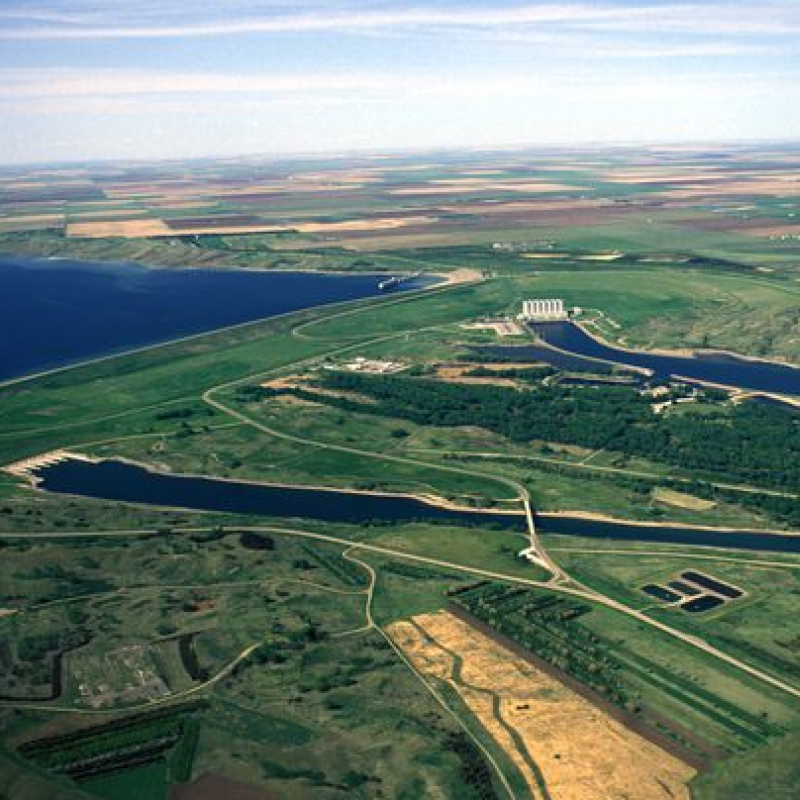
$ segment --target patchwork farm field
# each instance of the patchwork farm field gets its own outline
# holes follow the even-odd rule
[[[338,268],[359,269],[364,261],[390,268],[398,254],[404,260],[408,249],[433,251],[422,257],[444,268],[456,267],[454,248],[471,247],[470,260],[479,264],[496,255],[495,268],[522,269],[526,259],[535,258],[539,268],[571,258],[603,259],[610,255],[624,263],[655,259],[703,259],[780,271],[791,269],[800,235],[798,157],[793,150],[756,151],[744,147],[706,156],[670,150],[507,152],[454,158],[422,166],[403,156],[382,159],[354,158],[343,164],[269,163],[250,158],[209,164],[187,164],[178,177],[173,167],[155,164],[136,167],[15,173],[8,169],[0,177],[0,249],[95,258],[126,258],[164,264],[218,264],[233,266],[332,268],[319,251],[339,254]]]

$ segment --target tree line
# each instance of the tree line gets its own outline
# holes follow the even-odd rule
[[[707,406],[702,413],[654,413],[649,400],[633,388],[622,386],[541,386],[525,391],[487,385],[450,384],[430,379],[401,376],[373,376],[353,373],[327,372],[320,379],[322,387],[367,395],[373,402],[294,389],[290,392],[351,411],[405,419],[421,425],[448,426],[478,426],[497,432],[516,442],[542,440],[612,451],[668,463],[695,472],[712,474],[719,479],[793,491],[800,485],[800,416],[782,408],[752,403]]]

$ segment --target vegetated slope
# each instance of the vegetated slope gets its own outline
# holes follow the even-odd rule
[[[778,740],[747,754],[725,760],[708,773],[700,776],[691,785],[693,800],[732,800],[740,798],[757,798],[761,800],[788,800],[800,796],[800,730],[795,730]]]

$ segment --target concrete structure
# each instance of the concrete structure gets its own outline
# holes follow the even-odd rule
[[[535,299],[523,301],[523,310],[520,318],[525,321],[539,322],[546,321],[557,321],[566,320],[568,316],[562,299]]]

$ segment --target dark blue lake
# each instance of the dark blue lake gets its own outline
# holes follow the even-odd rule
[[[305,518],[335,522],[362,523],[371,521],[398,522],[413,520],[438,521],[455,525],[488,525],[522,533],[526,530],[523,516],[452,510],[432,505],[413,498],[371,495],[307,488],[286,487],[153,472],[138,466],[112,460],[96,462],[66,460],[34,470],[40,489],[94,498],[203,510],[273,517]],[[727,531],[587,520],[583,518],[539,515],[536,524],[542,533],[615,540],[638,541],[796,553],[800,552],[800,536],[784,536],[754,531]]]
[[[509,362],[540,362],[548,364],[560,370],[579,373],[586,372],[599,375],[612,373],[612,366],[606,363],[564,352],[546,344],[537,342],[532,344],[520,345],[485,345],[472,347],[470,351],[478,357],[488,361]]]
[[[410,497],[366,494],[319,489],[287,487],[201,477],[174,475],[149,471],[140,466],[113,460],[95,462],[70,459],[34,470],[34,474],[40,479],[40,488],[55,492],[81,495],[94,498],[222,512],[357,523],[372,521],[433,520],[467,525],[486,524],[523,531],[525,524],[523,515],[458,511],[430,504]]]
[[[376,285],[383,275],[341,275],[213,269],[148,268],[127,264],[99,264],[68,259],[50,260],[0,255],[0,381],[89,359],[265,317],[331,303],[360,299],[382,294]],[[431,283],[430,279],[421,278],[402,283],[396,291],[415,290]]]
[[[800,395],[800,369],[778,364],[749,360],[720,353],[699,354],[693,357],[666,356],[640,351],[628,351],[604,345],[588,335],[577,325],[567,322],[531,325],[538,335],[548,346],[514,347],[514,358],[524,358],[528,349],[528,358],[549,363],[562,368],[572,368],[564,364],[564,351],[574,357],[592,358],[623,365],[648,369],[660,376],[680,376],[694,380],[751,390],[785,394]],[[584,362],[583,369],[590,368],[591,362]]]

